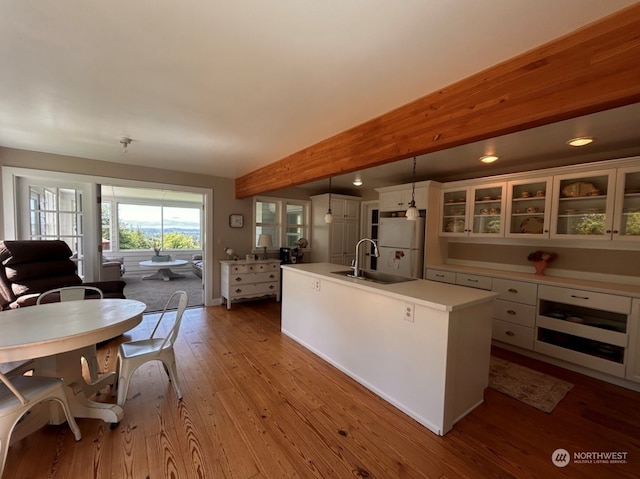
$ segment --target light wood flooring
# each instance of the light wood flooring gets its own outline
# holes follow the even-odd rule
[[[440,438],[279,332],[280,306],[272,300],[234,304],[230,312],[224,307],[186,310],[176,351],[184,400],[178,401],[160,365],[154,362],[141,367],[132,380],[123,420],[115,430],[98,420],[79,419],[83,439],[76,443],[67,426],[47,426],[10,447],[3,479],[78,478],[186,479],[195,478],[387,478],[601,478],[640,477],[640,394],[497,349],[493,353],[574,383],[574,387],[550,415],[489,389],[485,392],[485,402],[460,422],[444,437]],[[552,452],[560,447],[572,452],[626,451],[627,464],[571,464],[561,470],[551,463]],[[104,369],[114,367],[118,338],[100,349]],[[124,338],[139,338],[148,333],[151,316]],[[109,402],[114,400],[108,392],[100,396]]]

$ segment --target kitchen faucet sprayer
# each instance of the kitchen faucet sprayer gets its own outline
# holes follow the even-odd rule
[[[352,268],[354,271],[352,276],[356,278],[359,277],[359,249],[360,245],[364,242],[370,242],[373,246],[374,250],[373,254],[376,258],[380,256],[376,242],[369,238],[363,238],[358,241],[355,248],[355,258],[352,263]]]

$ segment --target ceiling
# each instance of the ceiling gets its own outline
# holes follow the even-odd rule
[[[156,0],[89,2],[81,0],[26,2],[19,0],[4,0],[0,5],[0,146],[232,178],[237,178],[324,139],[569,32],[631,4],[635,0],[516,0],[504,1],[444,0],[327,0],[320,2],[305,0],[180,1]],[[477,157],[492,149],[503,158],[490,171],[522,169],[553,158],[570,163],[620,150],[624,156],[638,144],[638,137],[628,121],[640,117],[637,105],[504,137],[421,157],[418,161],[420,177],[437,179],[484,175],[477,166]],[[406,160],[374,169],[385,182],[405,182],[412,165]],[[571,161],[565,140],[584,130],[599,140]],[[118,139],[121,135],[134,139],[125,154]],[[363,171],[365,186],[374,186],[375,178]]]

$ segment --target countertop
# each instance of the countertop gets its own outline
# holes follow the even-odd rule
[[[329,281],[344,284],[359,289],[378,292],[383,295],[403,300],[409,300],[414,303],[419,304],[435,309],[446,311],[454,311],[461,310],[474,305],[493,300],[498,293],[460,286],[419,279],[393,284],[383,284],[334,274],[331,272],[349,270],[349,267],[326,263],[303,263],[301,264],[281,265],[284,270],[290,269]]]
[[[426,265],[427,269],[456,272],[506,279],[512,279],[546,285],[581,289],[598,292],[612,294],[620,294],[631,297],[640,298],[640,286],[620,283],[615,283],[573,278],[544,275],[536,275],[532,273],[526,273],[502,270],[450,264],[440,264],[438,265]]]

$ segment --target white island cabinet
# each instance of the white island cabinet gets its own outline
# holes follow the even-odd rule
[[[383,398],[435,433],[443,436],[462,418],[482,402],[484,391],[488,384],[493,300],[498,294],[489,291],[473,290],[459,286],[424,280],[416,280],[393,284],[381,284],[346,277],[332,273],[345,267],[324,263],[283,265],[282,328],[283,332]]]

